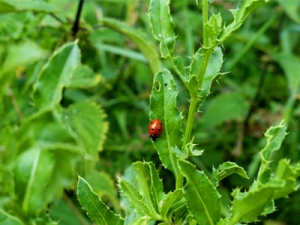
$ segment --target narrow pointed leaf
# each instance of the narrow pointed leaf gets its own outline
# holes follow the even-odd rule
[[[270,127],[265,134],[267,141],[265,148],[260,152],[261,161],[261,165],[259,170],[258,179],[259,180],[263,183],[269,181],[270,177],[270,170],[269,166],[273,152],[278,150],[280,148],[283,141],[287,133],[286,132],[286,127],[283,121],[282,120],[280,124],[279,125]]]
[[[173,192],[169,192],[166,196],[162,203],[161,210],[161,215],[163,220],[166,220],[170,222],[172,221],[173,213],[175,212],[186,205],[186,203],[183,192],[181,189],[178,189]]]
[[[200,70],[201,66],[203,62],[203,55],[205,54],[205,50],[202,48],[200,49],[194,54],[192,62],[190,66],[190,79],[188,83],[188,87],[190,91],[191,91],[193,95],[198,96],[200,102],[199,103],[203,102],[210,93],[211,86],[213,81],[218,77],[223,61],[223,55],[221,50],[222,49],[218,47],[214,49],[214,50],[211,54],[208,62],[207,67],[200,89],[199,88],[199,81],[197,76]],[[197,82],[194,81],[197,80]]]
[[[137,162],[133,164],[133,165],[136,175],[136,181],[137,179],[140,194],[143,196],[143,203],[150,209],[155,213],[159,214],[159,206],[165,196],[163,189],[162,182],[159,178],[158,173],[153,163],[149,162],[147,163]]]
[[[229,26],[224,27],[219,38],[218,37],[218,42],[219,44],[224,42],[231,34],[233,32],[238,29],[242,25],[244,21],[254,10],[268,2],[268,0],[245,0],[240,8],[234,10],[230,10],[234,17],[234,18],[233,22],[228,25]]]
[[[107,18],[103,18],[102,23],[106,26],[111,28],[123,34],[128,37],[135,43],[146,58],[154,75],[156,73],[161,69],[159,56],[156,50],[155,46],[145,34],[138,30],[134,29],[126,24],[114,19]]]
[[[164,70],[155,75],[154,79],[153,86],[150,98],[150,119],[158,119],[162,121],[163,126],[163,130],[161,136],[155,141],[153,143],[158,152],[159,155],[162,162],[165,167],[173,172],[176,177],[177,177],[179,173],[177,163],[177,158],[172,148],[176,146],[181,149],[182,143],[182,133],[181,129],[182,123],[182,115],[176,107],[176,100],[178,93],[177,88],[171,74],[168,70]]]
[[[170,2],[169,0],[151,0],[149,10],[149,14],[150,24],[154,38],[160,41],[160,48],[162,57],[166,58],[167,57],[173,57],[173,55],[175,40],[174,25],[171,17],[170,12],[169,6]]]
[[[122,194],[126,197],[133,208],[137,210],[140,214],[148,216],[152,216],[152,212],[155,217],[156,213],[151,211],[144,203],[143,198],[134,186],[127,181],[123,179],[121,179],[120,182],[120,187],[122,191]]]
[[[289,161],[285,159],[282,159],[279,163],[276,171],[274,179],[277,180],[283,180],[285,183],[283,187],[275,191],[274,197],[272,198],[276,199],[286,197],[292,192],[296,190],[297,183],[296,180],[298,176],[291,166]]]
[[[79,177],[78,181],[77,190],[77,197],[81,205],[87,212],[87,214],[91,220],[95,222],[99,225],[108,225],[112,224],[119,225],[123,225],[124,223],[123,219],[118,215],[114,214],[101,200],[98,195],[95,194],[92,190],[90,186],[83,178]]]
[[[232,214],[228,225],[233,225],[239,222],[249,222],[256,221],[258,216],[264,212],[265,208],[272,200],[275,190],[283,186],[283,182],[269,182],[268,184],[261,186],[256,182],[251,185],[250,191],[242,193],[239,189],[235,189],[232,194],[233,198],[232,207]]]
[[[218,179],[219,181],[232,174],[235,173],[239,174],[240,176],[244,178],[249,179],[245,170],[241,167],[236,164],[237,163],[231,162],[226,162],[222,164],[218,167]]]
[[[207,177],[203,172],[197,170],[195,166],[188,162],[183,160],[179,160],[179,165],[182,170],[182,172],[185,177],[187,181],[186,185],[184,187],[184,193],[187,203],[188,209],[190,213],[193,217],[199,223],[203,225],[213,225],[217,223],[220,219],[221,213],[221,197],[215,188]]]

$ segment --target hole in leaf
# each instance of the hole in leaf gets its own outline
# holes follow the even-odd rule
[[[155,87],[156,91],[160,91],[160,83],[159,82],[155,82]]]

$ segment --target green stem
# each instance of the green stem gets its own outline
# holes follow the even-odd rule
[[[184,138],[183,145],[185,148],[187,144],[190,140],[191,131],[193,126],[194,118],[197,107],[197,103],[198,101],[196,96],[192,96],[190,100],[189,112],[188,117],[185,133]]]
[[[206,27],[208,22],[208,0],[202,0],[202,8],[203,24],[203,43],[204,47],[208,47],[208,36],[206,31]]]
[[[185,148],[187,144],[190,140],[191,132],[194,120],[194,118],[197,108],[197,104],[198,100],[197,96],[191,96],[189,110],[188,118],[184,137],[183,145]],[[197,75],[199,83],[198,84],[199,89],[201,88],[203,81],[205,73],[207,67],[211,52],[212,52],[213,48],[209,48],[205,50],[205,52],[198,75]],[[208,0],[202,0],[202,5],[203,25],[203,43],[204,47],[208,46],[208,34],[207,36],[205,27],[208,21]]]
[[[203,81],[207,67],[209,60],[211,54],[213,50],[213,48],[208,48],[210,49],[205,49],[204,54],[203,61],[201,62],[201,66],[199,72],[197,76],[198,78],[198,85],[199,89],[201,89]]]

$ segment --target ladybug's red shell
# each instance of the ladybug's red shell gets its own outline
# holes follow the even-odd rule
[[[153,119],[155,120],[152,120],[148,126],[148,132],[153,141],[156,141],[157,138],[159,138],[162,132],[163,128],[162,122],[158,119]]]

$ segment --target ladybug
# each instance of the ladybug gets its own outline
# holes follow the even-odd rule
[[[163,127],[162,123],[159,119],[156,119],[152,120],[148,126],[148,132],[153,141],[156,141],[157,138],[159,138],[162,132]]]

